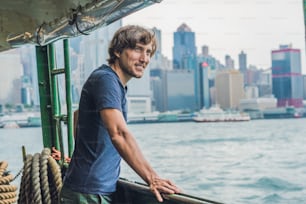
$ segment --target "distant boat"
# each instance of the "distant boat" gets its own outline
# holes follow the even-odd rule
[[[163,113],[157,112],[148,113],[132,114],[128,115],[128,123],[131,124],[135,124],[140,123],[138,124],[145,123],[161,123],[180,122],[185,122],[192,121],[192,117],[195,115],[192,113],[183,113],[180,111],[168,111]]]
[[[208,109],[204,108],[197,112],[195,117],[193,117],[193,121],[198,122],[229,122],[244,121],[248,121],[251,119],[249,115],[249,114],[237,111],[225,111],[218,106],[219,105],[215,105]]]
[[[0,128],[4,128],[11,129],[19,128],[19,125],[14,121],[10,121],[3,123],[2,121],[0,124]]]
[[[41,120],[40,113],[36,112],[22,112],[18,113],[11,113],[8,115],[4,115],[0,117],[0,128],[19,128],[28,127],[41,127]]]
[[[303,112],[292,106],[287,106],[285,107],[279,107],[267,109],[266,108],[263,112],[263,117],[266,119],[271,119],[292,118],[299,118],[303,117]]]
[[[26,122],[19,122],[17,123],[20,128],[29,127],[41,127],[41,117],[37,116],[32,116],[28,117],[28,118]]]

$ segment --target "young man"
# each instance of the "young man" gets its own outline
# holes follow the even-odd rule
[[[129,25],[119,29],[115,34],[110,44],[108,52],[110,56],[108,60],[109,65],[104,65],[93,71],[84,85],[81,95],[78,114],[78,123],[75,144],[75,149],[68,169],[64,179],[64,183],[60,197],[60,203],[65,204],[69,203],[73,204],[82,203],[111,203],[111,195],[116,189],[116,182],[118,181],[120,170],[120,161],[122,157],[130,166],[149,186],[152,192],[156,197],[158,201],[163,202],[161,193],[171,194],[181,192],[171,181],[159,177],[144,157],[133,136],[127,127],[126,120],[127,114],[126,105],[126,84],[132,77],[141,78],[151,58],[156,50],[156,39],[153,32],[140,26]]]

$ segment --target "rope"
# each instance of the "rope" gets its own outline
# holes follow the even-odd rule
[[[49,148],[44,148],[41,153],[35,153],[34,156],[30,155],[27,155],[24,164],[23,171],[18,200],[18,204],[53,204],[58,203],[58,197],[60,190],[62,186],[62,182],[61,171],[59,166],[55,160],[51,156],[51,152]]]
[[[2,161],[1,163],[0,161],[0,204],[8,204],[15,203],[17,200],[17,187],[14,185],[10,185],[10,183],[13,179],[13,175],[9,174],[6,170],[7,166],[8,168],[8,164],[6,161]]]
[[[20,203],[21,204],[22,202],[26,204],[29,204],[30,202],[30,196],[28,195],[31,195],[31,179],[30,175],[31,169],[32,159],[33,159],[32,155],[26,155],[26,158],[24,162],[23,171],[23,175],[21,181],[20,190],[18,199],[18,203]]]
[[[32,180],[32,190],[33,204],[41,204],[42,202],[41,197],[40,180],[39,163],[40,155],[39,153],[35,153],[33,157],[32,166],[31,174]]]

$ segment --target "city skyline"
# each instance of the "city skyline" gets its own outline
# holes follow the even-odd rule
[[[207,0],[193,0],[189,1],[179,0],[163,0],[163,1],[123,18],[123,25],[130,24],[138,24],[150,27],[155,27],[161,30],[162,34],[162,53],[172,60],[173,34],[182,23],[186,23],[196,35],[196,39],[197,53],[200,53],[201,47],[205,45],[209,46],[209,53],[224,64],[225,55],[229,55],[235,60],[235,68],[238,68],[238,56],[241,51],[247,53],[247,63],[265,69],[271,67],[271,52],[278,49],[281,44],[292,44],[292,47],[301,50],[302,62],[302,73],[306,74],[305,61],[305,52],[304,29],[303,5],[302,1],[292,0],[268,1],[234,0],[217,0],[213,1]]]

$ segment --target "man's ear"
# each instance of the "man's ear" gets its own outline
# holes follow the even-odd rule
[[[115,56],[118,58],[120,58],[120,53],[118,52],[114,52]]]

